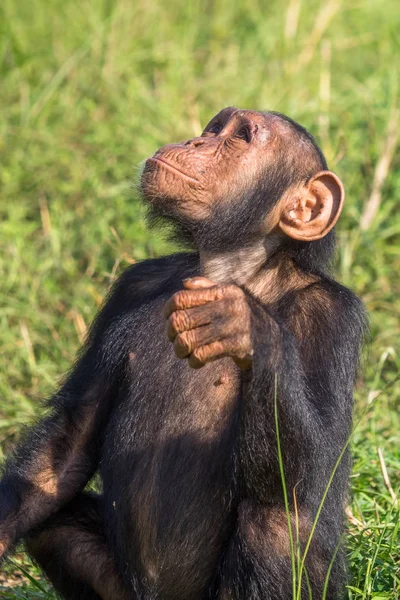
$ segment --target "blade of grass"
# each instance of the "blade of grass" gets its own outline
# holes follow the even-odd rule
[[[296,590],[296,554],[294,545],[290,509],[288,499],[287,489],[284,468],[283,459],[280,441],[279,424],[277,400],[277,374],[275,374],[274,389],[274,406],[275,428],[277,439],[277,446],[278,458],[284,501],[285,511],[287,519],[289,536],[292,568],[292,581],[293,599],[295,598]]]

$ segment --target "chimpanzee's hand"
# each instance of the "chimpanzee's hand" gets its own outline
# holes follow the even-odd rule
[[[200,368],[208,362],[230,355],[236,363],[243,369],[251,368],[253,350],[251,340],[251,310],[244,291],[234,284],[224,284],[218,285],[203,277],[196,277],[184,281],[184,290],[174,294],[165,306],[165,316],[168,322],[167,329],[169,340],[173,342],[176,355],[181,359],[188,358],[189,365],[194,368]]]

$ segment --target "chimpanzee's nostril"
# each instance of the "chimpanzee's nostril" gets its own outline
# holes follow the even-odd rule
[[[194,147],[200,146],[203,145],[204,141],[204,139],[200,138],[195,138],[190,140],[189,140],[184,144],[186,145],[190,145]]]

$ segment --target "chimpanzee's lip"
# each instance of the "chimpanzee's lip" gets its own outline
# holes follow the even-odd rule
[[[152,157],[148,159],[148,163],[149,162],[161,163],[167,169],[180,174],[182,176],[188,180],[197,184],[200,182],[195,178],[189,175],[182,171],[174,165],[171,164],[164,159],[158,156],[154,157]]]

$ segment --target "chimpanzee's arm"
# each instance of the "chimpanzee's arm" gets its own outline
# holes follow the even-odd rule
[[[264,503],[279,499],[282,494],[281,474],[278,468],[275,411],[276,402],[280,443],[282,451],[286,484],[291,502],[294,488],[299,502],[319,504],[330,475],[351,431],[352,395],[358,366],[360,347],[365,329],[364,314],[359,300],[348,290],[333,282],[315,283],[302,291],[288,294],[272,312],[248,296],[251,311],[252,369],[244,374],[242,391],[243,395],[239,457],[241,480],[245,482],[245,495]]]
[[[113,322],[109,304],[98,319],[89,338],[86,349],[64,384],[48,403],[46,416],[35,426],[28,430],[16,450],[6,463],[0,486],[0,555],[13,543],[75,496],[86,484],[93,474],[97,466],[104,428],[110,405],[109,400],[116,395],[118,376],[123,364],[122,357],[123,341],[120,337],[121,326]]]
[[[353,389],[364,328],[364,318],[360,303],[350,291],[330,280],[309,285],[302,289],[288,293],[275,305],[268,306],[261,303],[245,290],[235,285],[216,285],[202,277],[185,282],[185,289],[175,294],[166,305],[165,314],[168,320],[168,334],[179,358],[188,358],[191,367],[199,368],[208,362],[229,355],[243,369],[242,382],[241,421],[238,454],[238,473],[243,495],[262,503],[273,502],[282,498],[282,483],[277,457],[277,442],[275,418],[275,385],[279,429],[286,481],[290,497],[295,487],[297,498],[318,503],[337,459],[350,433]]]
[[[0,556],[19,539],[27,534],[30,529],[44,520],[77,494],[86,484],[94,473],[98,464],[104,430],[109,413],[117,399],[119,386],[123,383],[123,371],[127,362],[129,347],[137,307],[162,289],[165,282],[177,269],[184,270],[185,258],[170,258],[145,261],[127,270],[115,285],[108,301],[94,323],[82,355],[64,384],[49,402],[47,415],[35,426],[29,429],[14,453],[6,463],[0,486]]]

